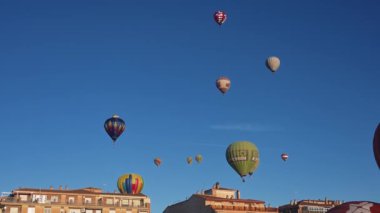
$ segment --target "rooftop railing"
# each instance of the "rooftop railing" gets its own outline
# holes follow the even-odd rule
[[[77,206],[84,207],[89,206],[116,207],[122,207],[126,208],[130,207],[137,208],[135,207],[142,208],[148,208],[150,204],[146,203],[141,203],[140,199],[138,200],[129,200],[130,203],[122,203],[118,202],[112,203],[108,203],[103,200],[97,202],[79,201],[74,201],[70,200],[64,201],[58,201],[33,199],[29,199],[23,200],[19,198],[13,197],[1,197],[0,200],[0,204],[13,203],[26,203],[35,204],[37,203],[43,205],[64,205]],[[138,202],[138,204],[135,203]]]

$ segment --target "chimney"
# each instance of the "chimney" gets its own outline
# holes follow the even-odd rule
[[[219,189],[220,183],[218,182],[216,182],[215,187],[217,189]]]
[[[240,199],[240,191],[238,189],[236,192],[236,199]]]
[[[54,189],[53,186],[50,186],[50,190],[53,190]]]
[[[59,188],[59,190],[62,190],[62,185],[60,185]]]

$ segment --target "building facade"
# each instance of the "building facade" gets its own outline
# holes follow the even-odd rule
[[[255,200],[249,199],[241,199],[239,190],[229,189],[220,187],[219,183],[217,183],[210,189],[205,191],[198,194],[194,194],[188,199],[182,202],[177,203],[167,207],[163,213],[277,213],[279,209],[275,208],[271,208],[266,206],[264,201]]]
[[[51,186],[50,189],[21,188],[13,190],[11,194],[0,198],[0,213],[150,213],[150,198],[143,194],[132,195],[128,194],[112,193],[104,193],[101,189],[92,187],[72,190],[64,189],[61,187],[58,189],[53,189]]]
[[[326,200],[304,200],[298,201],[294,200],[289,203],[290,204],[284,205],[279,207],[279,213],[325,213],[330,209],[343,203],[341,202],[343,201],[335,200],[330,200],[324,199]]]

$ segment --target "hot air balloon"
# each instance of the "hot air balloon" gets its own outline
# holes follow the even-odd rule
[[[192,157],[187,157],[186,161],[187,161],[188,164],[191,164],[192,162]]]
[[[283,161],[286,161],[288,159],[288,155],[285,153],[284,153],[280,155],[282,156],[281,157]]]
[[[156,166],[160,166],[161,162],[161,159],[159,158],[155,158],[154,161],[154,163]]]
[[[230,79],[226,77],[222,76],[223,77],[219,77],[216,82],[216,87],[224,94],[230,89],[231,83]]]
[[[279,58],[275,56],[270,56],[272,57],[268,57],[266,61],[266,65],[268,69],[272,72],[276,72],[279,69],[280,65],[280,60]]]
[[[221,25],[225,22],[227,18],[227,14],[223,11],[216,11],[214,14],[214,19],[218,25]]]
[[[350,201],[334,207],[327,211],[327,213],[379,213],[380,211],[380,203],[377,203],[369,201]]]
[[[375,159],[380,170],[380,123],[379,123],[376,130],[375,131],[373,142],[373,148]]]
[[[252,175],[255,171],[257,168],[259,164],[259,152],[255,144],[252,143],[247,141],[240,141],[230,144],[226,150],[226,159],[229,164],[242,178],[243,182],[245,181],[244,178],[247,174]]]
[[[121,194],[138,194],[142,191],[144,184],[143,178],[140,175],[131,173],[132,174],[125,174],[119,177],[117,182],[117,186]]]
[[[197,156],[196,154],[195,160],[198,162],[196,163],[201,163],[203,159],[202,155],[198,154]]]
[[[112,138],[114,144],[118,138],[123,132],[125,129],[125,122],[117,115],[113,115],[113,116],[105,121],[104,126],[105,129],[109,136]]]

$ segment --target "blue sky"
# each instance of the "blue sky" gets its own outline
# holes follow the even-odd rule
[[[203,0],[181,1],[176,0],[102,1],[15,1],[5,0],[0,2],[0,119],[0,141],[2,148],[2,170],[0,178],[0,191],[9,191],[20,186],[42,188],[63,185],[73,188],[92,186],[111,192],[115,190],[118,176],[130,172],[142,174],[145,181],[144,193],[151,197],[153,212],[162,212],[166,206],[184,199],[197,191],[209,188],[218,180],[224,187],[240,189],[242,197],[263,200],[274,206],[285,204],[294,199],[311,199],[368,200],[379,202],[380,193],[379,186],[380,173],[375,163],[372,150],[373,132],[380,120],[380,93],[378,64],[380,45],[380,3],[376,1],[309,1],[293,0],[285,1]],[[260,150],[261,163],[254,176],[243,183],[225,160],[225,150],[229,144],[241,140],[253,141]],[[126,121],[127,129],[114,146],[104,130],[103,122],[114,114],[118,114]],[[272,54],[281,57],[281,67],[277,73],[271,74],[264,65],[265,59]],[[228,76],[232,83],[230,91],[223,96],[215,87],[215,80],[222,75]],[[221,28],[215,23],[212,16],[217,9],[226,11],[229,18]],[[202,153],[204,160],[202,164],[186,165],[185,158]],[[152,159],[158,156],[163,160],[161,167],[156,168]],[[282,152],[289,153],[289,160],[285,163],[279,158]]]

